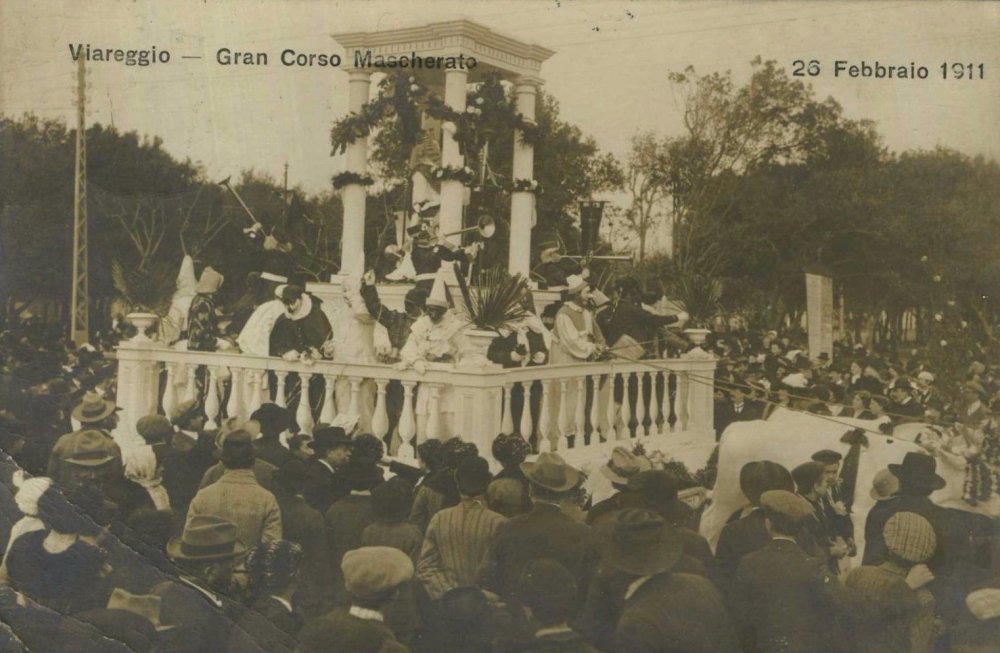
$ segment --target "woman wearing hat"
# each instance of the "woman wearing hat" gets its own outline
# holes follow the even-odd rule
[[[104,598],[100,586],[104,573],[106,553],[96,545],[96,536],[100,534],[100,528],[79,508],[66,499],[57,488],[49,486],[37,500],[38,516],[46,528],[25,533],[15,540],[7,556],[7,572],[12,586],[35,601],[55,611],[67,614],[101,606]]]

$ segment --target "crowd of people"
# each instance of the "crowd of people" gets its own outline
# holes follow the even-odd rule
[[[986,348],[971,353],[947,386],[915,351],[906,357],[838,344],[832,355],[809,356],[796,332],[722,333],[709,344],[717,356],[715,422],[720,436],[732,422],[767,419],[781,409],[829,417],[869,420],[888,438],[901,423],[922,422],[944,433],[875,475],[871,488],[847,487],[852,464],[841,452],[822,448],[790,469],[764,458],[743,465],[738,481],[747,504],[731,515],[716,543],[699,534],[700,510],[681,498],[693,477],[636,447],[617,446],[599,472],[612,489],[606,497],[589,495],[584,474],[554,453],[533,454],[530,444],[516,434],[499,434],[487,453],[455,434],[419,441],[417,468],[387,457],[386,443],[367,432],[363,417],[341,410],[335,421],[303,434],[289,409],[267,402],[247,419],[229,418],[211,430],[199,400],[181,401],[168,415],[150,414],[136,421],[134,438],[115,438],[119,412],[114,399],[115,364],[97,347],[74,348],[56,333],[29,329],[3,334],[0,388],[0,543],[0,649],[15,651],[545,651],[745,651],[995,651],[1000,641],[1000,554],[994,516],[1000,513],[1000,437],[996,421],[1000,376]],[[274,282],[276,297],[251,310],[236,343],[289,359],[375,350],[371,322],[385,326],[390,356],[400,368],[458,360],[462,351],[458,318],[439,283],[426,284],[408,293],[404,312],[385,307],[369,276],[347,287],[347,311],[331,314],[298,284]],[[636,284],[626,279],[607,298],[578,275],[567,274],[566,301],[548,315],[530,316],[493,342],[489,357],[502,366],[535,365],[554,360],[596,360],[619,347],[637,359],[654,358],[675,344],[662,328],[680,321],[653,309]],[[217,349],[229,333],[210,300],[224,278],[209,268],[202,272],[183,333],[190,349]],[[980,514],[938,506],[931,497],[946,482],[936,471],[941,462],[965,468],[965,501]],[[864,523],[864,551],[859,550],[846,494],[869,492],[875,502]]]

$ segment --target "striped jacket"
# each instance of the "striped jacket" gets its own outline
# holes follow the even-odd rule
[[[496,531],[507,520],[503,516],[488,509],[483,500],[464,498],[459,505],[442,510],[433,516],[426,532],[416,570],[416,575],[423,583],[432,599],[438,599],[451,589],[475,585],[477,574],[486,557],[489,546]]]

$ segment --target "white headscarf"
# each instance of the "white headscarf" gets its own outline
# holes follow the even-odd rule
[[[151,446],[144,444],[123,448],[122,455],[125,477],[141,486],[147,491],[157,510],[170,510],[170,505],[169,497],[166,490],[162,485],[162,478],[155,454]]]

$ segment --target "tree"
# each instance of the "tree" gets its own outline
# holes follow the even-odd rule
[[[669,220],[669,216],[664,215],[664,203],[670,195],[673,186],[671,174],[673,167],[671,160],[671,141],[666,138],[657,138],[653,132],[646,132],[633,137],[625,172],[625,185],[631,196],[630,206],[621,214],[621,219],[626,231],[633,235],[638,242],[638,261],[645,259],[647,237],[651,229],[662,224],[665,219]]]

